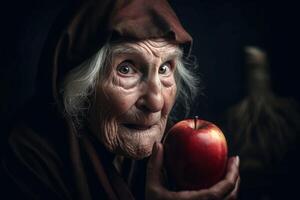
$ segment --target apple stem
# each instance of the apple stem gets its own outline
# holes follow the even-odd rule
[[[196,131],[197,127],[197,124],[198,116],[195,116],[194,119],[194,128]]]

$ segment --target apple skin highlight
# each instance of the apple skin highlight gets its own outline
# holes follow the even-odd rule
[[[165,152],[165,166],[169,180],[174,184],[176,190],[196,190],[208,188],[221,180],[224,176],[227,164],[227,153],[228,153],[226,140],[221,130],[217,126],[210,122],[196,118],[196,128],[195,125],[195,119],[187,119],[177,123],[170,129],[164,142]]]

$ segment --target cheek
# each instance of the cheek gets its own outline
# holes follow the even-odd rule
[[[118,128],[117,118],[128,111],[134,104],[137,98],[137,93],[134,88],[128,90],[117,85],[112,81],[103,82],[99,85],[97,89],[96,96],[93,106],[94,110],[91,110],[90,120],[93,131],[110,151],[115,151],[118,145],[118,141],[117,126]]]
[[[120,116],[128,111],[135,103],[137,98],[136,99],[136,95],[127,93],[120,88],[115,88],[115,91],[111,91],[109,94],[109,98],[106,105],[111,108],[111,112],[114,113],[115,116]]]
[[[134,87],[135,88],[125,89],[124,87],[111,83],[110,83],[103,88],[102,96],[105,98],[105,102],[102,102],[104,106],[102,106],[106,109],[109,109],[109,113],[110,112],[116,116],[117,116],[121,115],[125,113],[134,105],[138,98],[138,89]]]

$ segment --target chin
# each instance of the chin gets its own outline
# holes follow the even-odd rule
[[[144,129],[137,129],[134,127],[130,127],[122,125],[119,126],[118,130],[118,134],[119,146],[117,152],[117,153],[125,156],[135,160],[139,160],[147,157],[151,155],[154,142],[160,142],[164,133],[165,127],[158,124],[157,124],[150,127],[148,127]]]
[[[128,158],[135,160],[141,160],[150,156],[151,154],[151,149],[150,151],[147,149],[142,149],[138,152],[128,152],[127,150],[125,153],[123,149],[122,152],[119,153],[122,155],[123,155]]]

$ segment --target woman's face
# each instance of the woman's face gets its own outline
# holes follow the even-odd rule
[[[99,138],[104,145],[112,152],[130,157],[134,159],[140,159],[150,155],[154,142],[162,139],[166,125],[168,116],[174,104],[176,95],[175,66],[180,54],[178,47],[163,40],[147,40],[135,43],[123,43],[114,47],[110,70],[107,77],[102,78],[97,87],[95,103],[92,112],[92,127],[93,131]]]

